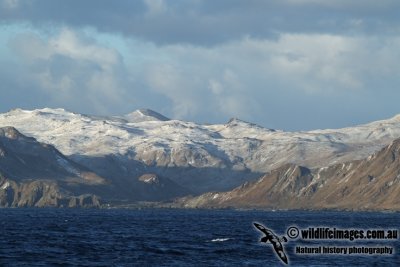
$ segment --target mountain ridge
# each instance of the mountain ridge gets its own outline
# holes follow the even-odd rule
[[[0,114],[0,126],[14,126],[26,135],[35,137],[38,141],[53,145],[69,158],[94,170],[101,168],[100,163],[113,165],[113,172],[101,171],[102,176],[138,177],[147,173],[152,173],[169,178],[176,183],[196,193],[230,190],[246,181],[256,179],[261,174],[291,163],[311,168],[322,167],[365,157],[378,150],[400,136],[400,122],[398,116],[388,119],[357,126],[331,130],[318,130],[303,132],[287,132],[269,129],[236,119],[224,124],[205,125],[176,120],[155,120],[133,123],[117,117],[97,117],[84,115],[63,110],[46,108],[32,111],[16,110]]]

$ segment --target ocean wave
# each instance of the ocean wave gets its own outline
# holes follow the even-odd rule
[[[215,238],[217,239],[212,239],[211,242],[223,242],[233,239],[231,238]]]

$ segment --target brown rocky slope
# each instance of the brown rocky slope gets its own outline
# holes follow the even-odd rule
[[[193,198],[189,197],[180,199],[176,206],[191,208],[197,207],[208,208],[225,208],[229,207],[240,208],[283,209],[332,209],[355,210],[400,210],[400,139],[394,141],[389,145],[365,159],[338,164],[322,168],[310,169],[297,165],[289,164],[270,172],[253,182],[247,182],[231,191],[218,193],[207,193]]]

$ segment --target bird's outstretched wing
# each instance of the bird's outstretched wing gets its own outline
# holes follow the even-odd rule
[[[258,223],[253,222],[255,223],[253,223],[256,228],[265,234],[271,234],[271,230],[270,230],[266,228],[262,225]]]
[[[283,249],[283,247],[280,241],[276,239],[271,239],[270,241],[273,246],[275,251],[280,259],[285,263],[288,264],[288,259]]]

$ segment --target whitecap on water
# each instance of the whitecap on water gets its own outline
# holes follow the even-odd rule
[[[231,238],[215,238],[217,239],[212,239],[211,242],[223,242],[233,239]]]

